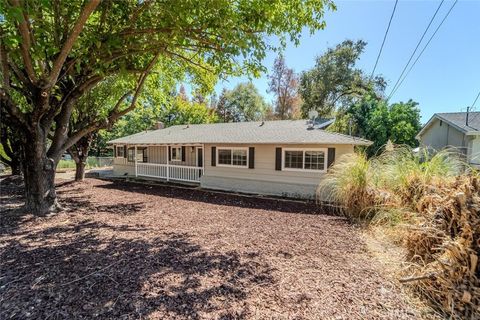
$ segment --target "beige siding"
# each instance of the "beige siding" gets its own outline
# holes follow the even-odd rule
[[[467,147],[467,142],[464,134],[457,129],[444,122],[442,122],[438,119],[434,119],[431,124],[423,133],[421,137],[421,142],[422,146],[430,147],[436,150],[440,150],[449,147],[463,148]]]
[[[476,166],[480,166],[480,136],[473,136],[475,137],[470,137],[469,146],[468,160],[471,164]]]
[[[233,147],[233,145],[217,145],[207,144],[205,147],[205,173],[202,179],[202,186],[207,188],[222,189],[244,192],[249,192],[263,194],[272,194],[290,196],[313,197],[315,190],[325,173],[321,172],[313,172],[291,171],[285,170],[279,171],[275,170],[275,151],[276,147],[289,148],[323,148],[336,147],[336,160],[342,155],[354,152],[353,145],[258,145],[235,145],[239,147],[255,147],[255,158],[254,169],[216,166],[212,168],[211,163],[211,149],[213,145],[218,148],[223,147]]]

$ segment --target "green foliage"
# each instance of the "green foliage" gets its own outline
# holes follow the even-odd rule
[[[368,148],[367,152],[370,156],[380,152],[389,140],[396,145],[405,145],[413,147],[418,146],[418,142],[415,137],[421,127],[420,118],[420,111],[416,102],[412,101],[395,103],[389,106],[386,101],[371,95],[367,95],[358,102],[350,106],[346,112],[337,116],[335,123],[329,130],[348,134],[350,131],[353,135],[362,137],[373,141],[373,145]]]
[[[220,98],[221,103],[221,107],[216,109],[219,116],[219,119],[225,122],[257,121],[263,119],[269,106],[265,101],[264,97],[259,93],[257,88],[250,82],[246,83],[241,83],[231,90],[224,90]]]
[[[310,70],[303,72],[300,78],[300,84],[299,91],[303,99],[302,112],[305,116],[309,111],[313,109],[318,111],[321,117],[331,116],[336,110],[343,110],[360,99],[365,95],[373,92],[378,96],[382,95],[386,85],[385,81],[381,76],[377,76],[372,79],[368,76],[360,69],[355,66],[364,50],[367,43],[361,40],[355,42],[351,40],[347,40],[337,45],[335,48],[330,48],[322,55],[316,58],[316,65]]]

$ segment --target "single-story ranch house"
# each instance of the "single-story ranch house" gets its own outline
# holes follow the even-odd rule
[[[449,147],[457,148],[460,152],[464,154],[468,163],[474,166],[480,167],[480,112],[456,112],[454,113],[435,113],[418,134],[417,138],[420,142],[421,146],[440,150]]]
[[[140,177],[148,179],[162,179],[168,181],[195,183],[204,188],[258,194],[303,198],[313,198],[318,184],[330,165],[341,155],[354,152],[354,147],[371,145],[370,141],[351,136],[328,132],[323,129],[332,121],[315,122],[304,120],[273,121],[180,125],[164,128],[161,124],[159,129],[139,133],[110,141],[114,148],[114,176]]]

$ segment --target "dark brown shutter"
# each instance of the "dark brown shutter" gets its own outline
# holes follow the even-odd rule
[[[113,157],[117,157],[117,150],[115,149],[117,149],[116,145],[114,145],[113,152]]]
[[[124,147],[124,158],[127,158],[128,148],[128,147],[126,144]]]
[[[184,163],[186,160],[186,148],[187,147],[183,146],[181,148],[181,159]]]
[[[171,161],[171,146],[168,146],[168,161]]]
[[[328,148],[328,157],[327,159],[328,167],[331,167],[332,163],[333,164],[335,160],[335,148]]]
[[[254,169],[254,165],[255,148],[253,147],[249,147],[249,162],[248,166],[250,169]]]
[[[216,166],[216,147],[212,146],[211,149],[211,166]]]
[[[280,171],[282,170],[282,148],[278,148],[280,147],[276,148],[275,165],[275,170]]]

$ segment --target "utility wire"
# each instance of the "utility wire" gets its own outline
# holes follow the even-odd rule
[[[405,79],[418,61],[440,28],[449,15],[452,10],[458,1],[459,0],[456,0],[450,8],[443,19],[442,20],[421,51],[402,79],[395,88],[394,88],[389,96],[389,99],[393,96],[400,86],[401,86]]]
[[[402,71],[393,88],[392,91],[393,92],[396,88],[401,79],[410,63],[419,47],[430,27],[436,16],[444,1],[445,0],[442,0],[436,10],[434,14],[430,20],[425,30],[417,44],[407,63]],[[391,93],[388,98],[387,100],[389,100],[392,95],[393,94]]]
[[[376,60],[374,67],[371,74],[370,79],[372,79],[378,63],[388,34],[391,24],[398,2],[398,0],[396,0],[390,18],[385,34],[377,57]]]
[[[471,108],[474,108],[475,105],[480,96],[480,90],[476,97],[474,101],[471,106]]]

